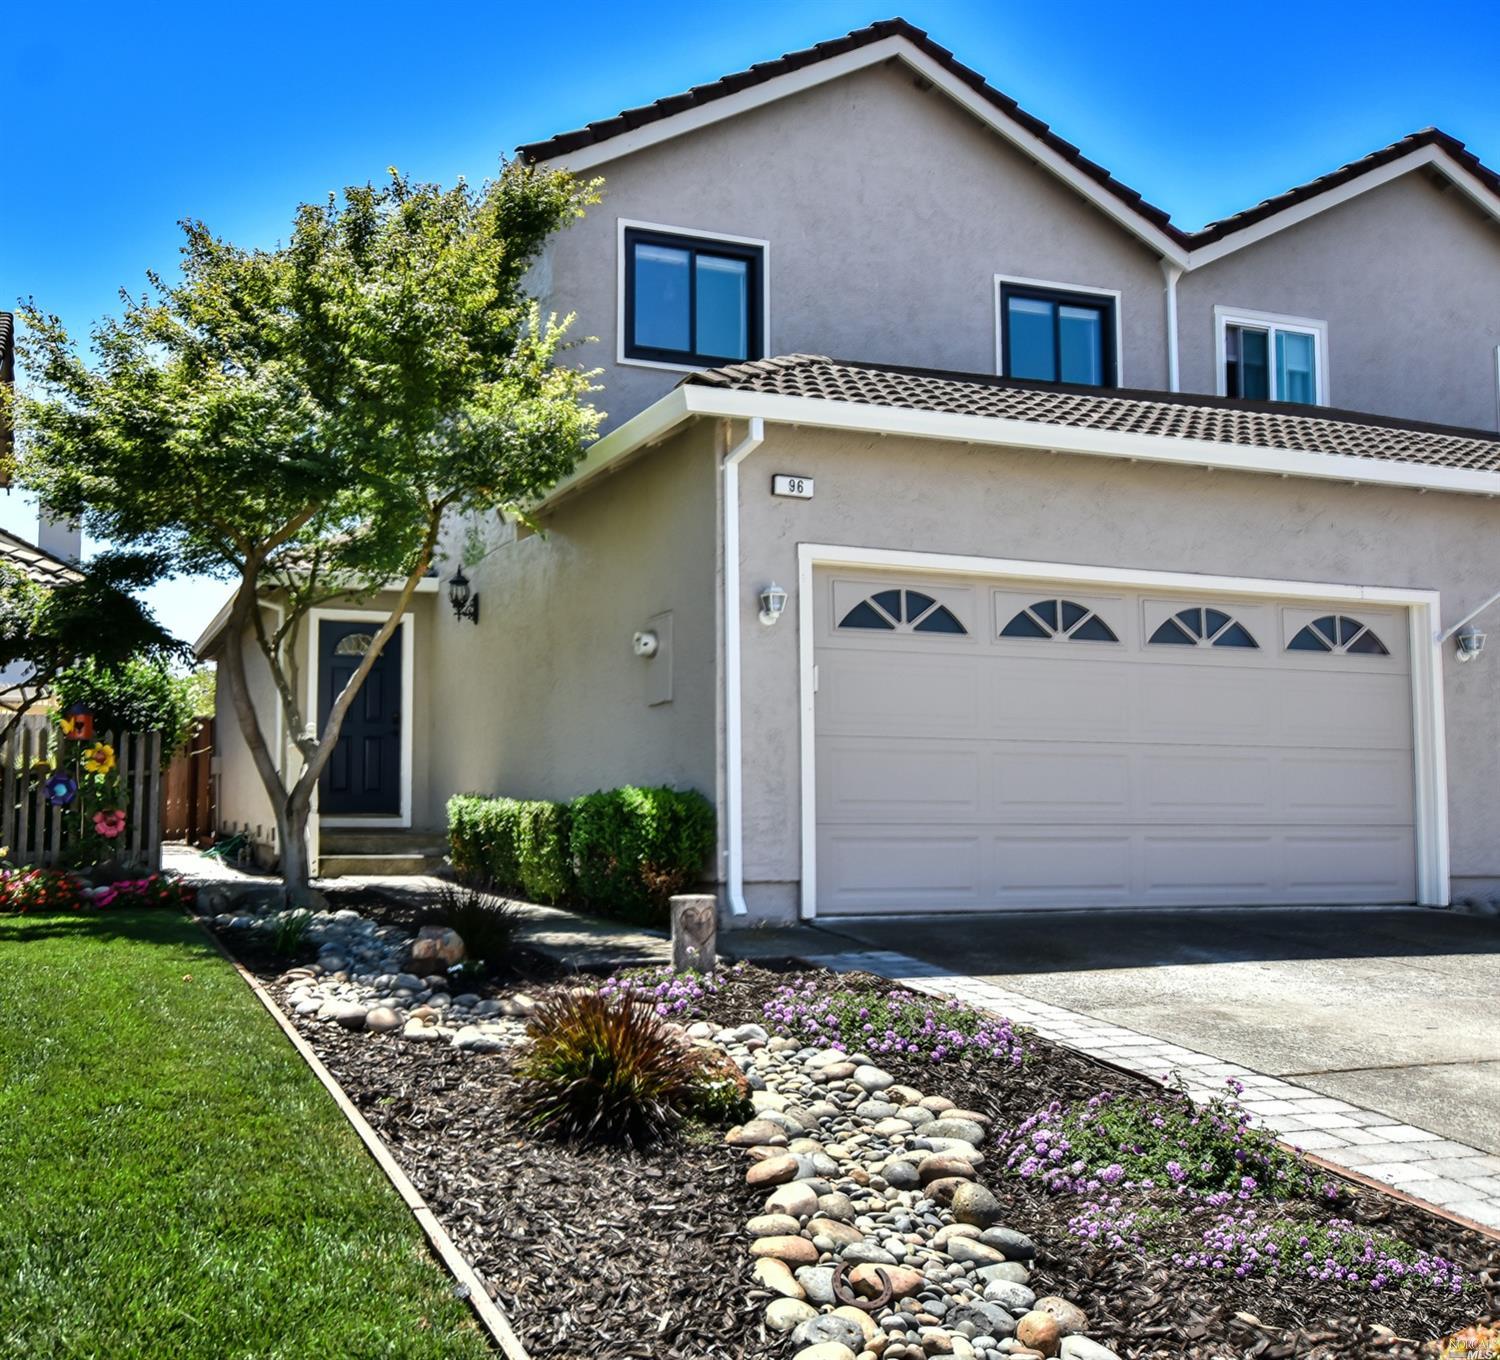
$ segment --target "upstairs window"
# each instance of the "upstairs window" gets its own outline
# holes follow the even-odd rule
[[[763,250],[760,246],[627,227],[624,233],[623,358],[695,367],[709,367],[763,357]]]
[[[1326,400],[1324,370],[1325,329],[1321,323],[1253,314],[1237,315],[1218,309],[1223,359],[1221,377],[1222,395],[1239,398],[1321,405]]]
[[[999,283],[1001,373],[1007,377],[1113,388],[1117,382],[1117,357],[1115,351],[1115,301],[1110,295],[1060,290],[1000,279]]]

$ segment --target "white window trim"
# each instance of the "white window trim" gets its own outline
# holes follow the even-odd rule
[[[756,248],[760,251],[762,348],[766,357],[776,353],[771,340],[770,276],[771,248],[769,240],[619,217],[617,221],[617,251],[616,363],[624,366],[684,373],[701,372],[705,366],[626,357],[624,340],[626,329],[626,272],[627,268],[626,231],[632,229],[684,236],[711,244],[716,243]]]
[[[401,740],[400,812],[394,815],[352,816],[322,816],[317,807],[317,790],[314,791],[314,817],[319,827],[342,828],[409,828],[412,824],[414,732],[414,648],[415,634],[414,613],[405,611],[401,617],[402,730]],[[321,622],[374,622],[377,627],[389,617],[388,611],[314,608],[308,612],[308,659],[304,698],[304,710],[310,723],[318,722],[318,684]]]
[[[995,347],[994,358],[996,375],[1004,376],[1004,310],[1002,304],[1002,287],[1007,284],[1044,290],[1090,295],[1111,301],[1114,321],[1114,387],[1123,388],[1125,367],[1123,342],[1122,291],[1094,285],[1084,285],[996,273],[993,279],[993,294]]]
[[[814,569],[818,567],[883,568],[1108,588],[1141,588],[1174,594],[1246,596],[1261,599],[1399,606],[1407,611],[1410,673],[1412,685],[1417,900],[1420,905],[1447,906],[1450,898],[1450,865],[1440,601],[1437,591],[1052,563],[888,549],[802,543],[798,545],[798,616],[800,747],[801,917],[816,919],[817,790],[815,756],[815,670]]]
[[[1216,357],[1216,393],[1220,396],[1227,396],[1227,326],[1235,325],[1313,335],[1315,347],[1316,405],[1329,405],[1329,388],[1328,327],[1326,321],[1219,305],[1214,306],[1214,318]],[[1274,394],[1275,378],[1274,338],[1271,343],[1270,368],[1270,382],[1273,389],[1272,401],[1281,399]]]

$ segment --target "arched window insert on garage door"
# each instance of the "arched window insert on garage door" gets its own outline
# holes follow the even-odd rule
[[[838,626],[842,628],[957,635],[967,635],[967,630],[950,609],[920,591],[909,589],[888,589],[877,593],[856,605],[843,616]]]
[[[1095,612],[1076,602],[1064,599],[1051,599],[1037,602],[1013,616],[1000,632],[1000,636],[1006,638],[1029,638],[1097,641],[1113,643],[1118,641],[1116,634]]]
[[[1150,645],[1207,646],[1258,649],[1258,643],[1243,625],[1221,610],[1210,607],[1195,607],[1180,611],[1160,624],[1148,639]]]
[[[1328,615],[1317,619],[1302,628],[1288,644],[1288,650],[1293,651],[1348,653],[1385,656],[1389,654],[1388,649],[1374,632],[1359,620],[1345,616]]]

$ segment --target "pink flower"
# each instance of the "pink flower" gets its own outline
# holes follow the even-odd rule
[[[93,813],[93,824],[96,831],[101,837],[112,839],[121,834],[125,827],[126,815],[122,809],[107,810]]]

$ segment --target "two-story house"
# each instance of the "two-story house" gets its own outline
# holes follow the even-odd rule
[[[584,364],[600,366],[610,432],[538,509],[545,535],[498,527],[499,546],[469,571],[488,605],[477,628],[425,594],[381,662],[405,720],[381,779],[322,791],[323,846],[341,829],[441,828],[444,799],[459,789],[558,797],[629,781],[697,786],[718,803],[726,921],[1044,906],[1444,902],[1500,885],[1500,720],[1496,668],[1470,618],[1500,589],[1500,179],[1450,137],[1430,129],[1201,231],[1188,233],[916,29],[892,20],[520,150],[526,159],[604,177],[604,203],[554,242],[534,281],[549,307],[578,313]],[[225,818],[236,830],[268,823],[245,758],[225,750]],[[308,686],[363,615],[342,609],[315,621]]]

